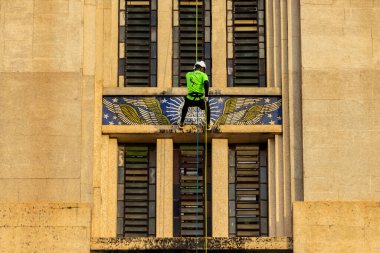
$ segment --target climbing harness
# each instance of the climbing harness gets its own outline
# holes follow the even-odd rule
[[[194,100],[197,101],[201,100],[204,95],[202,93],[192,92],[193,93],[189,93],[187,97],[188,99],[194,101]],[[191,98],[188,97],[190,96]]]

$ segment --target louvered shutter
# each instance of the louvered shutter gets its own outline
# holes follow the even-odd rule
[[[205,228],[205,204],[204,193],[205,187],[204,174],[205,158],[203,145],[198,148],[198,162],[197,159],[197,150],[195,145],[181,145],[175,149],[174,174],[175,193],[174,220],[174,232],[175,236],[204,236]],[[211,208],[209,200],[211,199],[210,193],[211,181],[210,174],[210,169],[208,169],[208,234],[210,235],[211,214],[210,210]],[[197,163],[198,165],[198,178],[197,175]],[[211,168],[209,161],[207,166]]]
[[[267,199],[267,179],[266,152],[265,147],[259,147],[259,145],[235,145],[230,148],[229,163],[230,167],[229,172],[229,196],[230,236],[238,236],[242,237],[251,236],[268,236],[267,219],[267,208],[268,204]]]
[[[130,1],[126,0],[120,0],[119,33],[119,86],[126,86],[130,87],[143,86],[156,86],[156,70],[157,46],[156,41],[157,21],[156,0],[139,1],[135,0]]]
[[[174,0],[178,9],[173,11],[174,20],[178,20],[178,24],[174,24],[173,44],[173,86],[182,86],[186,85],[185,76],[187,72],[192,71],[196,58],[196,0]],[[210,80],[211,66],[211,32],[210,27],[211,21],[210,0],[198,0],[198,60],[204,60],[207,66],[206,71]]]
[[[119,194],[124,197],[122,200],[124,205],[118,207],[124,210],[118,210],[122,217],[123,225],[119,224],[117,225],[123,228],[119,229],[118,236],[135,237],[155,236],[155,207],[156,191],[155,187],[156,183],[155,174],[155,149],[153,146],[145,145],[126,145],[119,147],[119,185],[122,184],[119,188]],[[124,153],[124,163],[120,162],[121,153]]]
[[[232,10],[231,8],[232,15],[228,15],[232,19],[231,26],[229,33],[232,33],[232,43],[229,43],[229,47],[234,47],[229,49],[230,53],[229,52],[228,71],[228,86],[254,86],[252,87],[266,86],[265,79],[265,54],[264,11],[264,0],[232,0]]]

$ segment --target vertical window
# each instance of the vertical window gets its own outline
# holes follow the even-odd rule
[[[152,87],[156,86],[157,45],[156,41],[157,37],[157,0],[151,0],[140,1],[134,0],[119,0],[119,59],[118,82],[118,86],[123,87],[131,87],[142,86],[147,87],[152,86]]]
[[[267,149],[265,145],[235,145],[230,146],[229,157],[229,233],[230,237],[235,237],[268,236],[268,202],[267,157]]]
[[[192,144],[188,145],[179,145],[174,148],[174,190],[174,236],[204,236],[205,232],[205,218],[206,213],[205,206],[205,168],[205,152],[203,146],[199,146],[197,151],[196,145]],[[211,152],[208,152],[207,161],[207,225],[208,223],[207,234],[211,236],[211,192]]]
[[[228,87],[237,86],[266,87],[265,43],[264,0],[229,0],[227,10],[228,13],[227,18],[228,30],[227,34],[228,38],[228,57],[227,61],[228,67]]]
[[[206,71],[210,79],[211,69],[211,11],[210,0],[173,0],[173,82],[173,87],[186,86],[185,74],[192,70],[196,60],[204,60],[207,66]],[[196,36],[196,22],[198,22],[198,36]],[[198,44],[197,51],[196,48],[196,37],[198,37],[197,46]],[[198,7],[198,17],[196,14],[197,5]],[[198,59],[196,59],[196,51],[198,52]]]
[[[156,206],[156,153],[155,146],[151,145],[119,145],[118,172],[118,209],[117,232],[119,237],[138,237],[155,236]]]

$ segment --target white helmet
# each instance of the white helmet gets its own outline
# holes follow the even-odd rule
[[[197,61],[194,65],[193,69],[197,68],[195,67],[198,66],[202,67],[206,69],[206,65],[204,61]]]

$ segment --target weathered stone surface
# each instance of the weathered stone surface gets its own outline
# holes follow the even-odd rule
[[[205,243],[204,238],[184,237],[177,237],[173,238],[91,238],[91,250],[187,250],[204,249]],[[268,250],[276,249],[277,250],[287,250],[292,249],[293,245],[292,239],[289,237],[250,237],[252,238],[244,237],[228,238],[220,237],[216,237],[207,239],[207,248],[210,250]]]
[[[0,184],[3,189],[2,200],[27,202],[32,201],[54,201],[79,202],[81,198],[81,171],[82,91],[82,87],[87,79],[78,73],[0,73],[0,88],[8,92],[0,92],[0,105],[2,109],[0,116],[0,128],[2,135],[0,142],[0,161],[1,165],[0,176]],[[87,133],[91,133],[91,125],[83,130]]]
[[[379,63],[379,44],[376,35],[379,28],[379,14],[374,1],[363,1],[331,0],[321,1],[301,0],[302,77],[302,103],[304,164],[304,195],[306,200],[379,200],[379,195],[373,185],[378,175],[380,141],[377,137],[380,123],[376,113],[380,111],[378,82],[380,78]]]
[[[38,0],[34,1],[26,0],[5,0],[0,3],[0,28],[2,36],[0,36],[0,44],[3,57],[0,57],[0,72],[58,72],[63,71],[80,72],[82,65],[83,44],[82,1],[78,0]]]
[[[36,203],[24,204],[8,204],[2,203],[0,206],[0,253],[11,252],[27,253],[32,252],[41,252],[64,253],[70,252],[81,253],[79,252],[88,253],[90,250],[90,206],[75,203],[61,204]]]
[[[362,252],[371,253],[379,252],[380,248],[379,242],[380,226],[380,203],[373,201],[359,201],[355,202],[331,201],[318,201],[316,202],[296,202],[294,205],[294,252],[297,253],[311,252],[309,253],[346,252]]]

